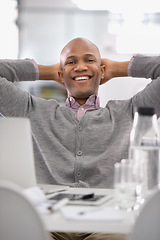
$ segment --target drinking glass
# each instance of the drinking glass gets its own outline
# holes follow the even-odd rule
[[[122,162],[116,163],[115,162],[114,169],[114,180],[115,198],[116,202],[115,209],[130,211],[133,210],[136,204],[136,192],[138,184],[135,172],[128,159],[124,159],[120,161]]]

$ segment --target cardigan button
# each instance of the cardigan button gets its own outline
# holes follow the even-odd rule
[[[80,156],[82,155],[82,151],[78,150],[80,151],[77,151],[77,155]]]
[[[80,177],[81,175],[81,173],[79,172],[77,172],[77,177]]]
[[[77,125],[79,126],[77,127],[80,132],[82,130],[82,126],[81,125]]]

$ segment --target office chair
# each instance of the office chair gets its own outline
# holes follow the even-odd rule
[[[12,184],[8,182],[0,182],[0,239],[3,240],[49,240],[49,235],[45,229],[42,221],[38,213],[31,203],[29,201],[19,190],[17,186]]]
[[[140,212],[138,217],[137,218],[133,227],[133,231],[131,233],[129,240],[160,240],[160,191],[157,191],[144,205]]]

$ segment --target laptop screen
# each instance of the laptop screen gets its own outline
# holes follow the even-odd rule
[[[36,178],[34,160],[32,141],[30,120],[26,118],[6,118],[0,117],[0,179],[7,180],[17,184],[22,187],[25,188],[31,187],[36,185]]]

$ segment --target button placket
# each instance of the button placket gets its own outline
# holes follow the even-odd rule
[[[76,151],[77,159],[76,164],[75,177],[76,181],[82,180],[81,179],[82,175],[81,174],[81,159],[83,154],[82,147],[82,132],[83,128],[81,124],[80,125],[80,121],[77,125],[76,130],[77,137],[76,140]]]

